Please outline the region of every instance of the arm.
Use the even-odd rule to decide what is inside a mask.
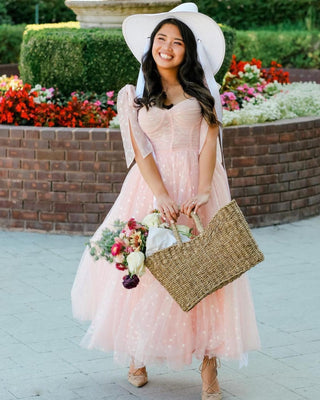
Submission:
[[[209,126],[205,143],[200,154],[199,159],[199,175],[198,190],[197,195],[183,203],[181,206],[181,212],[189,216],[193,209],[197,213],[200,207],[208,202],[211,192],[211,184],[216,162],[217,140],[219,132],[219,127],[215,125],[213,126]]]
[[[135,159],[140,171],[142,176],[153,193],[156,199],[158,208],[161,213],[163,218],[169,221],[176,221],[179,215],[179,209],[177,205],[170,197],[164,184],[159,171],[152,154],[150,154],[143,158],[134,138],[130,131],[132,143],[135,155]]]

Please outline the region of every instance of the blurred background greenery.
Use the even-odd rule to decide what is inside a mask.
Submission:
[[[20,24],[30,24],[35,23],[36,9],[36,5],[38,5],[39,11],[39,23],[48,23],[69,21],[73,21],[77,18],[72,10],[65,6],[64,0],[2,0],[0,4],[0,24],[11,24],[15,25]]]

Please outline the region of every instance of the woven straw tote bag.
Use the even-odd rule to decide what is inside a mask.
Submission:
[[[189,242],[182,243],[179,234],[175,232],[178,243],[165,249],[159,251],[146,258],[145,264],[153,275],[166,289],[172,297],[179,305],[183,311],[189,311],[204,298],[237,278],[254,266],[265,259],[253,237],[249,227],[236,201],[232,201],[218,211],[204,230],[197,214],[192,214],[200,234]]]

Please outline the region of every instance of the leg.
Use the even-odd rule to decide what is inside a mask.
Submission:
[[[201,366],[202,388],[202,400],[221,400],[222,398],[219,383],[217,377],[217,369],[218,365],[216,357],[209,359],[206,355]]]

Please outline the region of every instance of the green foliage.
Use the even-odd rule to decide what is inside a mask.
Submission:
[[[98,28],[92,29],[75,29],[67,28],[34,30],[29,28],[25,33],[21,50],[20,69],[22,79],[32,85],[39,83],[47,87],[58,87],[65,95],[75,90],[92,91],[101,93],[107,90],[113,90],[117,92],[127,83],[136,84],[139,68],[139,64],[126,45],[120,29],[107,30]],[[227,46],[226,59],[217,78],[221,82],[230,65],[235,32],[227,27],[222,27],[225,34]]]
[[[22,40],[23,32],[25,28],[25,25],[18,25],[14,26],[10,25],[0,25],[0,64],[4,64],[17,63],[19,58],[20,48]]]
[[[65,5],[64,0],[4,0],[6,10],[8,15],[11,19],[14,24],[29,23],[35,23],[35,5],[38,4],[39,6],[39,22],[41,23],[60,22],[74,20],[76,19],[74,12]]]
[[[273,59],[285,67],[296,68],[320,68],[320,31],[315,31],[311,32],[303,31],[275,32],[258,30],[260,31],[237,31],[237,35],[234,53],[238,60],[250,60],[253,58],[261,59],[263,67],[268,67]]]
[[[11,24],[12,22],[11,17],[7,14],[7,10],[5,4],[1,3],[0,4],[0,25],[7,24]]]
[[[220,23],[226,24],[236,29],[246,30],[247,29],[254,29],[267,25],[290,24],[303,24],[304,28],[310,30],[320,27],[320,4],[319,0],[244,0],[241,1],[237,0],[214,0],[196,0],[200,11],[210,16],[215,20]]]

